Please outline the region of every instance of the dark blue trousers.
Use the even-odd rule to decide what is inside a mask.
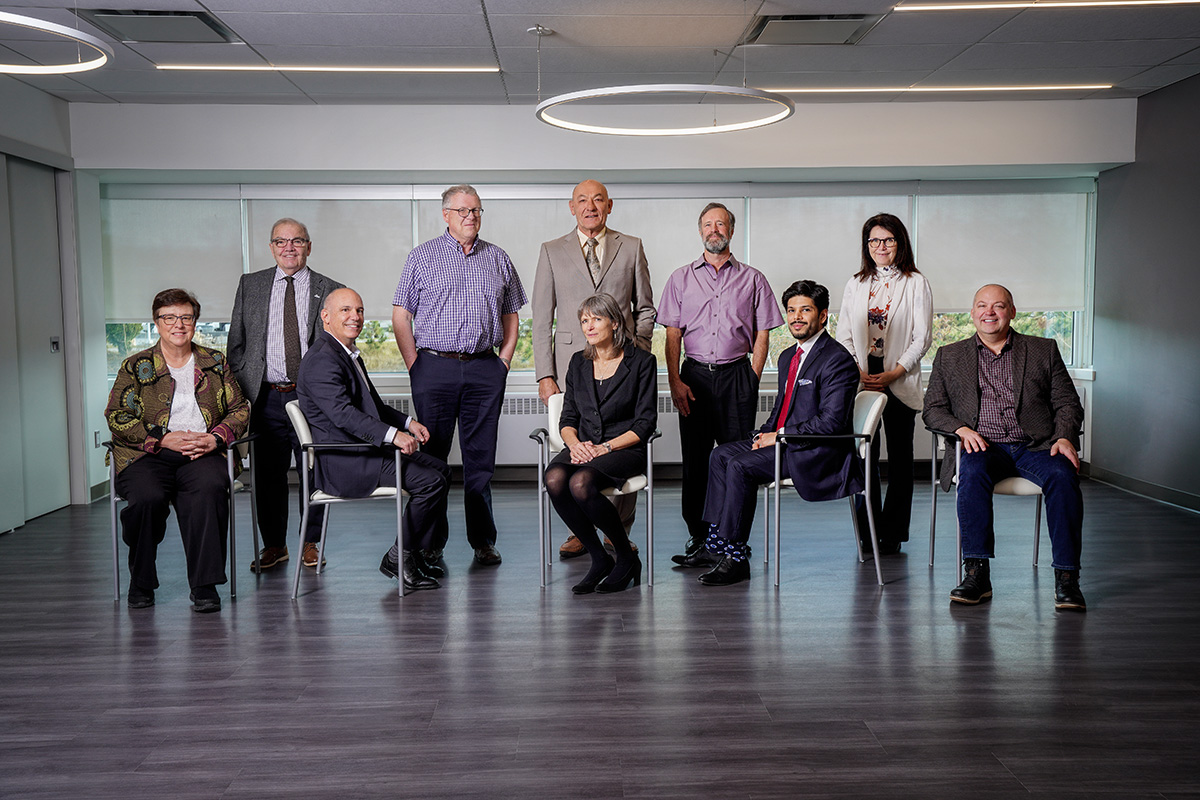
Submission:
[[[421,351],[409,371],[416,418],[430,431],[430,438],[421,451],[443,461],[447,460],[457,425],[463,466],[464,508],[467,538],[472,548],[477,549],[496,544],[497,532],[493,516],[490,484],[495,468],[499,418],[508,372],[503,362],[493,355],[466,361],[448,358]],[[433,543],[433,549],[443,549],[445,541]]]
[[[1080,560],[1083,507],[1077,471],[1069,459],[1062,455],[1051,456],[1048,450],[1033,451],[1018,443],[991,443],[982,453],[962,453],[957,494],[957,512],[962,538],[964,558],[993,558],[995,539],[993,521],[993,488],[998,481],[1011,477],[1023,477],[1040,486],[1043,491],[1055,569],[1076,570],[1080,569]]]
[[[759,487],[774,481],[774,447],[753,450],[750,440],[744,439],[719,445],[711,451],[708,484],[702,518],[706,523],[717,524],[720,536],[728,542],[746,544],[754,518]],[[781,480],[790,477],[785,459],[781,464]]]

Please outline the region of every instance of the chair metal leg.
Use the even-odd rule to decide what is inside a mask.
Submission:
[[[770,484],[764,484],[763,489],[763,536],[764,540],[763,545],[763,560],[764,566],[770,563],[769,550],[769,535],[770,531],[769,516],[768,512],[770,500]]]
[[[875,522],[872,505],[869,501],[871,481],[871,470],[868,468],[866,472],[864,499],[868,518],[868,524],[874,559],[875,569],[879,586],[884,586],[884,581],[882,576],[881,561],[878,544]]]
[[[261,574],[259,561],[260,541],[258,534],[257,509],[257,488],[254,453],[255,446],[253,441],[249,443],[250,463],[250,498],[254,570],[255,574]]]
[[[855,501],[856,495],[850,495],[848,498],[850,505],[852,520],[852,525],[855,541],[855,547],[858,554],[860,564],[865,562],[865,553],[862,548],[862,539]]]
[[[227,449],[228,505],[228,551],[229,565],[230,597],[231,601],[236,600],[236,517],[234,499],[234,470],[235,466],[234,455],[236,448]]]
[[[937,492],[939,487],[938,481],[937,434],[932,434],[931,464],[931,503],[929,545],[929,566],[934,567],[935,536],[936,526]]]
[[[320,575],[323,571],[324,560],[324,552],[326,541],[326,536],[328,527],[329,507],[327,506],[323,515],[321,533],[318,545],[318,558],[315,570],[316,574]],[[300,555],[301,561],[303,558],[303,536]]]
[[[119,602],[120,596],[119,542],[117,505],[119,500],[115,487],[115,456],[110,453],[110,476],[109,480],[110,496],[110,523],[112,538],[112,551],[114,598],[114,602]]]
[[[774,575],[774,584],[777,589],[780,585],[780,566],[781,562],[780,541],[780,518],[781,478],[781,446],[777,443],[774,449],[774,483],[775,487],[773,511],[774,523],[774,548],[775,552]]]
[[[647,483],[646,490],[647,496],[646,511],[647,549],[646,567],[647,573],[647,586],[652,590],[654,579],[654,552],[653,529],[653,445],[651,441],[647,447],[647,460],[646,471]]]
[[[1042,514],[1043,495],[1039,494],[1036,497],[1034,534],[1033,565],[1034,569],[1038,566],[1039,560],[1040,532],[1040,526]]]
[[[402,599],[405,595],[403,571],[404,546],[403,531],[403,500],[401,452],[398,448],[395,452],[396,486],[397,543],[398,555],[398,564],[400,571],[398,578],[398,597]],[[322,540],[322,554],[324,549],[325,532],[323,527]],[[326,521],[328,517],[328,509],[326,509]]]
[[[548,498],[545,485],[546,455],[546,449],[543,443],[539,448],[537,484],[538,532],[539,541],[540,587],[545,590],[548,578],[548,544],[547,540],[549,535],[547,513]]]

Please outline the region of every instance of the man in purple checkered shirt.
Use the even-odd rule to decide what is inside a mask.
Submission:
[[[1079,437],[1084,411],[1054,340],[1020,334],[1009,327],[1016,312],[1010,291],[993,283],[977,290],[970,313],[977,335],[942,347],[937,352],[924,401],[923,419],[928,428],[956,435],[963,445],[958,477],[957,510],[965,572],[964,581],[950,593],[953,602],[973,605],[992,596],[989,561],[994,555],[992,489],[998,481],[1018,475],[1037,484],[1044,493],[1055,575],[1055,608],[1082,611],[1087,608],[1078,584],[1083,511],[1079,480]],[[954,450],[949,447],[942,471],[942,486],[948,490],[954,470]]]
[[[442,214],[447,226],[446,233],[411,250],[393,298],[393,327],[399,349],[408,369],[416,414],[429,430],[430,438],[421,450],[446,461],[457,424],[462,455],[466,530],[477,563],[488,567],[502,563],[496,545],[497,533],[492,511],[490,484],[495,468],[499,416],[508,372],[518,337],[518,312],[527,299],[518,275],[506,252],[478,237],[484,209],[476,189],[466,184],[449,187],[442,195]],[[448,537],[448,525],[441,523],[432,550],[423,554],[426,564],[437,565]]]

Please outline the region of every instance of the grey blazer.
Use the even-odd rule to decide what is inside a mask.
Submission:
[[[591,295],[602,292],[612,295],[624,311],[626,329],[639,347],[649,351],[656,313],[646,257],[640,239],[608,228],[599,284],[594,286],[580,247],[576,228],[565,236],[542,243],[535,279],[533,297],[533,345],[537,380],[551,376],[562,386],[573,354],[582,350],[584,345],[577,314],[579,306]]]
[[[1055,342],[1049,339],[1024,335],[1012,330],[1013,379],[1018,423],[1031,440],[1029,447],[1034,450],[1048,449],[1060,438],[1069,440],[1077,450],[1084,413],[1076,391]],[[964,426],[974,430],[978,426],[980,406],[977,337],[973,337],[941,347],[936,354],[924,402],[923,421],[928,428],[952,432]],[[941,481],[943,489],[949,490],[955,467],[955,448],[947,447],[942,466]]]
[[[244,395],[253,405],[265,376],[268,321],[271,287],[276,266],[241,276],[235,297],[227,344],[227,360],[241,386]],[[344,285],[310,269],[310,295],[308,313],[308,346],[312,346],[322,328],[319,317],[321,308],[328,294]]]

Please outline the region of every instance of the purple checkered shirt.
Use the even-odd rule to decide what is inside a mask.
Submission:
[[[477,237],[469,254],[464,255],[461,245],[447,232],[441,236],[421,244],[410,252],[394,296],[393,305],[402,307],[413,314],[415,343],[418,348],[450,352],[477,353],[500,345],[503,339],[501,315],[519,312],[527,300],[520,279],[509,256],[500,248]]]
[[[1022,442],[1028,439],[1018,423],[1016,414],[1012,356],[1012,336],[1008,338],[998,355],[992,352],[976,335],[980,392],[980,408],[977,432],[986,439],[993,442]]]

